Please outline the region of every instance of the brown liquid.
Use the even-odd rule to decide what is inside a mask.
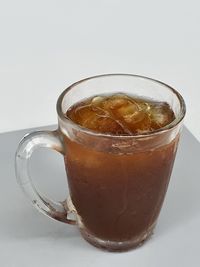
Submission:
[[[84,226],[92,235],[103,240],[118,241],[135,240],[146,233],[150,227],[154,224],[158,216],[167,188],[174,160],[176,148],[177,139],[173,140],[169,143],[164,142],[164,145],[153,145],[164,141],[167,137],[158,135],[154,140],[150,139],[141,143],[141,147],[134,147],[133,138],[128,139],[127,144],[130,142],[129,148],[123,148],[124,142],[121,143],[121,148],[113,145],[112,138],[105,142],[99,138],[97,142],[90,138],[78,134],[80,138],[78,142],[70,140],[67,136],[64,139],[67,153],[65,159],[71,197],[74,205],[83,222]],[[69,118],[78,124],[97,132],[108,133],[125,136],[158,130],[159,128],[169,124],[175,117],[173,112],[168,104],[144,99],[133,98],[125,95],[115,95],[113,96],[102,96],[88,99],[73,106],[66,113]],[[111,106],[111,100],[116,103]]]

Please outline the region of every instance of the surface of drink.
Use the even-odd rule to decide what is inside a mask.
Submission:
[[[71,120],[80,125],[84,127],[97,132],[118,135],[123,135],[142,134],[150,132],[155,131],[167,125],[175,119],[175,116],[172,110],[168,104],[164,102],[159,102],[148,99],[130,96],[120,93],[112,95],[105,95],[93,97],[85,100],[76,104],[69,109],[66,114]]]
[[[135,136],[145,133],[150,133],[168,125],[175,119],[175,115],[167,103],[159,102],[148,99],[132,97],[122,94],[116,94],[108,96],[97,96],[87,99],[72,106],[66,112],[66,116],[76,123],[95,132],[114,135],[107,140],[100,139],[96,142],[91,135],[85,136],[77,131],[78,140],[73,140],[66,136],[64,138],[64,142],[66,150],[65,160],[68,177],[70,193],[72,201],[82,221],[84,232],[89,234],[84,237],[90,241],[88,237],[90,234],[101,240],[107,240],[115,242],[127,242],[131,241],[131,244],[137,246],[150,235],[155,224],[160,211],[167,188],[175,156],[178,138],[168,141],[166,136],[158,134],[151,138],[136,140]],[[113,144],[118,144],[118,139],[120,144],[117,150],[113,150]],[[113,139],[118,137],[117,141]],[[127,154],[127,145],[129,148]],[[87,139],[86,143],[83,142]]]

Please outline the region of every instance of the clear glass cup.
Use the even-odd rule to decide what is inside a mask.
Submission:
[[[154,228],[165,196],[174,162],[182,124],[185,113],[185,104],[183,99],[177,91],[162,82],[142,76],[126,74],[109,74],[87,78],[76,83],[67,88],[60,96],[57,101],[58,129],[54,131],[40,131],[31,133],[25,136],[20,143],[16,155],[16,174],[18,182],[35,207],[41,212],[50,217],[62,222],[77,225],[82,235],[87,241],[96,246],[111,251],[124,251],[140,245],[150,237]],[[125,136],[105,134],[98,133],[81,127],[65,117],[66,110],[71,106],[81,100],[95,95],[116,93],[114,92],[123,92],[128,94],[150,98],[168,103],[174,111],[176,119],[165,127],[156,131],[139,135]],[[32,153],[37,147],[46,147],[54,149],[63,155],[65,163],[70,195],[65,201],[56,202],[46,198],[40,194],[29,176],[28,163]],[[70,212],[75,215],[76,221],[69,218]]]

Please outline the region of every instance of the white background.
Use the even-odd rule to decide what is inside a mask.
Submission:
[[[199,13],[200,5],[198,0],[183,1],[173,0],[164,1],[156,0],[149,1],[142,0],[138,1],[130,0],[72,0],[37,0],[33,1],[23,0],[14,1],[9,0],[1,1],[0,6],[0,133],[24,128],[52,124],[57,122],[55,107],[58,95],[73,82],[85,77],[97,74],[119,72],[140,74],[159,79],[178,89],[185,99],[187,106],[187,114],[185,123],[196,137],[200,138],[200,113],[199,109],[200,97],[199,89],[200,85],[200,18]]]

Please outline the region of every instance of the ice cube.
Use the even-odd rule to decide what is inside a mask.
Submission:
[[[136,111],[134,113],[130,113],[126,115],[123,116],[124,120],[128,123],[136,123],[143,120],[145,115],[145,114],[144,112]]]
[[[153,119],[155,123],[156,123],[160,126],[161,126],[167,123],[168,119],[168,118],[167,114],[159,113],[153,113],[152,116]]]
[[[122,117],[124,117],[128,115],[128,116],[130,115],[134,115],[132,114],[138,113],[139,109],[137,105],[130,103],[132,104],[128,103],[127,104],[123,106],[118,109],[117,108],[117,113]]]
[[[117,109],[121,107],[122,106],[123,106],[127,105],[128,101],[127,99],[123,98],[118,98],[114,97],[116,98],[112,98],[108,101],[108,105],[109,105],[111,106],[108,108],[112,109]]]
[[[109,111],[108,111],[101,107],[97,106],[91,106],[91,108],[96,114],[97,115],[102,117],[106,116],[110,116],[110,115]]]
[[[97,130],[101,132],[107,133],[118,134],[124,134],[124,130],[123,128],[116,120],[109,117],[99,117],[97,123],[96,131]]]
[[[171,111],[166,103],[158,105],[153,105],[150,111],[150,115],[152,122],[152,124],[156,124],[159,128],[164,126],[168,124],[173,118],[171,118],[171,115],[173,115],[172,111]]]
[[[127,99],[123,96],[114,95],[112,96],[108,96],[105,100],[103,104],[103,106],[106,110],[110,110],[111,108],[111,110],[116,109],[122,106],[127,104]]]

